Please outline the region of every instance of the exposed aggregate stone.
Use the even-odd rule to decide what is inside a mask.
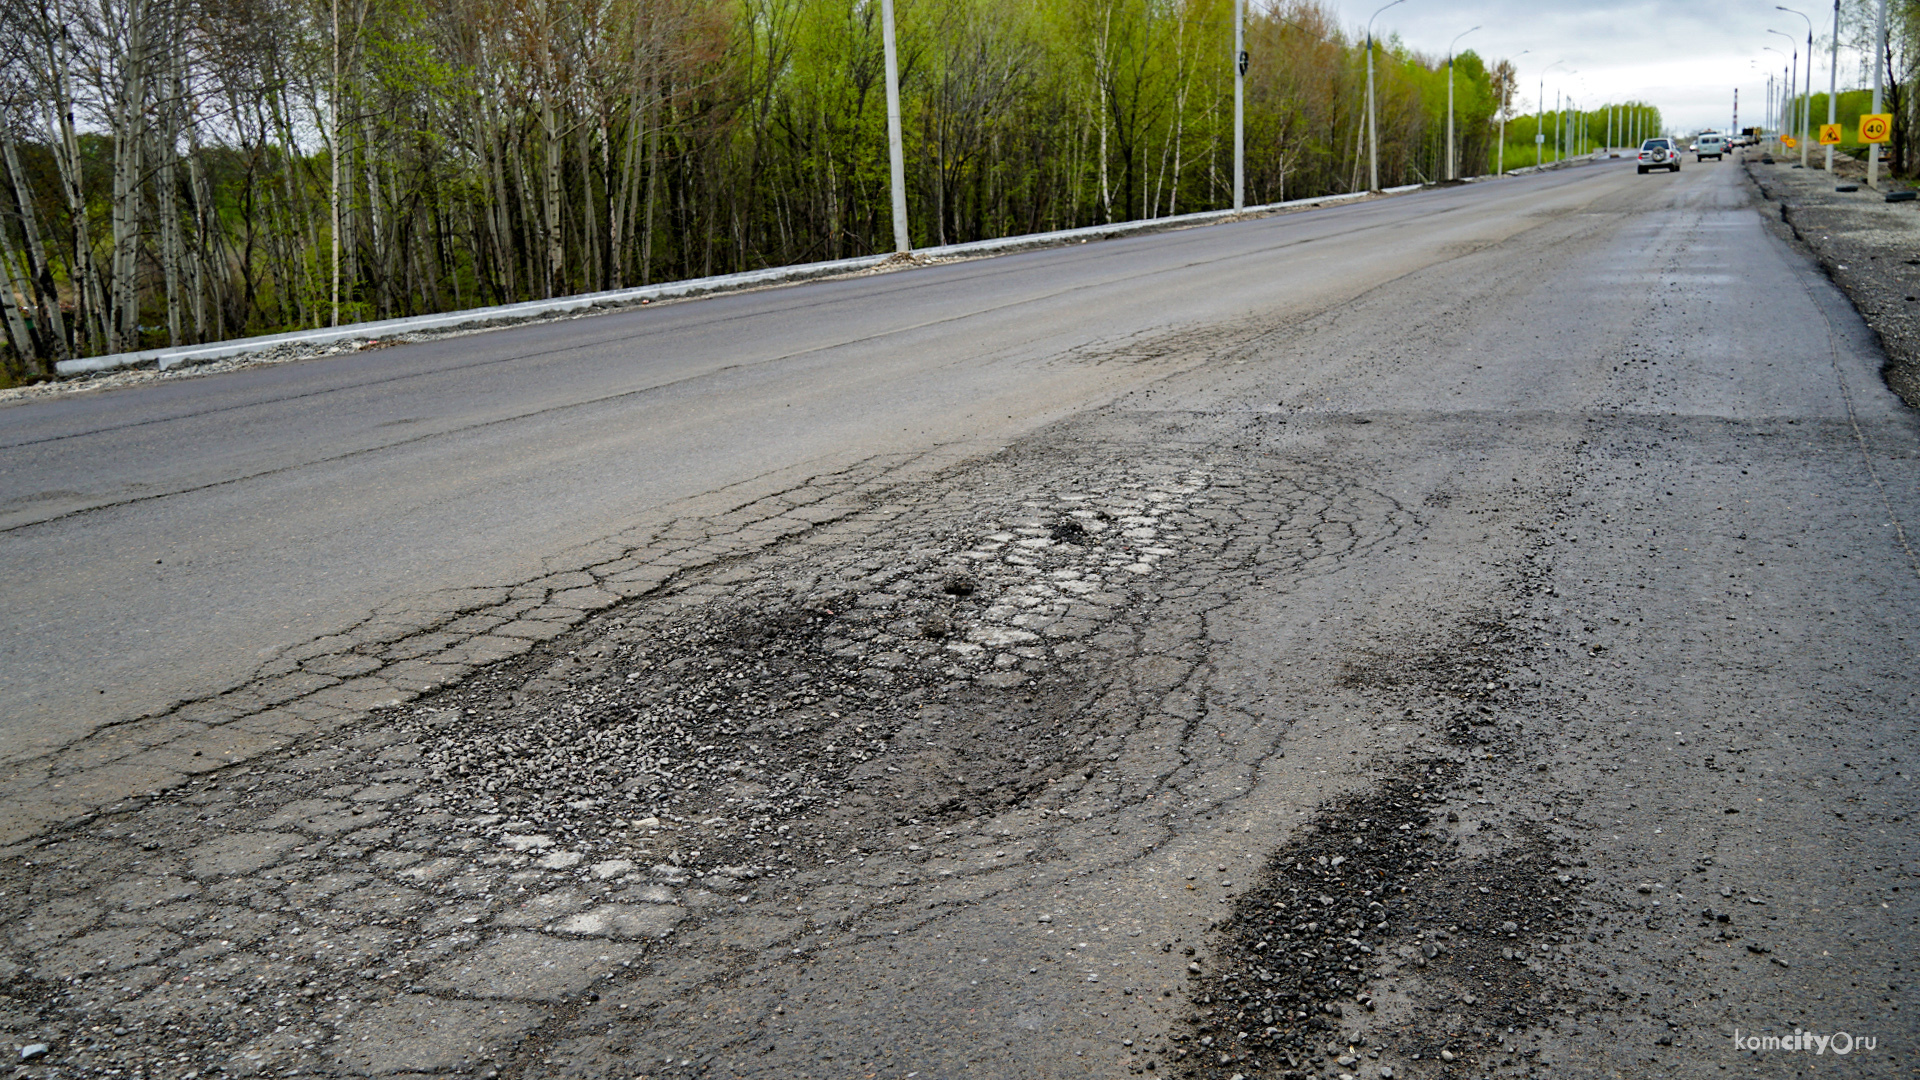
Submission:
[[[1213,799],[1174,770],[1147,784],[1117,783],[1101,762],[1165,689],[1132,673],[1157,605],[1199,577],[1311,573],[1391,534],[1408,515],[1377,495],[1247,472],[1229,463],[1159,472],[1081,452],[1081,484],[1047,495],[1038,479],[1058,469],[1050,454],[1006,454],[983,470],[981,498],[920,491],[911,510],[846,521],[760,556],[678,575],[670,586],[411,706],[385,705],[325,737],[112,811],[37,848],[0,891],[10,964],[33,993],[11,997],[26,1027],[72,1031],[47,1057],[69,1075],[143,1074],[170,1061],[237,1074],[479,1068],[538,1030],[544,1005],[591,1000],[607,980],[671,969],[674,935],[712,923],[769,956],[785,952],[809,923],[773,916],[771,882],[847,873],[882,876],[901,904],[922,884],[955,881],[1049,858],[1045,829],[970,839],[976,824],[1016,806],[1071,826],[1175,785]],[[429,999],[447,1003],[445,1039],[389,1046]],[[848,928],[869,917],[856,905],[822,926]],[[111,867],[131,861],[144,876],[115,879]]]

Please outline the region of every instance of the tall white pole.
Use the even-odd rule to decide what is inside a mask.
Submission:
[[[905,253],[911,250],[905,191],[903,145],[893,0],[882,0],[882,12],[890,167],[893,227],[896,252]]]
[[[1384,11],[1406,0],[1391,0],[1391,2],[1377,10],[1369,20],[1366,33],[1367,63],[1367,117],[1369,160],[1369,191],[1380,191],[1378,175],[1377,144],[1377,124],[1375,106],[1374,73],[1372,24]]]
[[[1369,191],[1379,191],[1377,153],[1377,131],[1375,119],[1373,44],[1370,34],[1367,40],[1367,112],[1369,163]]]
[[[332,91],[329,106],[329,118],[331,129],[330,166],[331,266],[331,325],[337,327],[340,322],[341,242],[340,158],[341,152],[339,115],[340,91],[339,1],[334,0],[332,7]]]
[[[1446,175],[1449,180],[1459,180],[1455,137],[1454,110],[1454,47],[1461,38],[1481,28],[1477,25],[1458,35],[1449,45],[1448,62],[1448,108],[1447,131],[1447,166]]]
[[[1244,0],[1234,0],[1234,51],[1233,60],[1235,68],[1234,95],[1234,153],[1233,206],[1236,211],[1244,209],[1244,83],[1247,66],[1247,56],[1244,45]]]
[[[1879,114],[1883,106],[1883,67],[1887,46],[1887,0],[1878,0],[1877,24],[1873,40],[1873,80],[1872,113]],[[1868,144],[1869,161],[1868,166],[1868,186],[1877,189],[1879,165],[1882,144]]]
[[[1801,165],[1806,166],[1811,132],[1811,94],[1813,83],[1814,39],[1810,28],[1807,40],[1808,51],[1807,80],[1802,98],[1801,123],[1802,134],[1801,141]]]
[[[1841,19],[1840,0],[1834,0],[1833,13],[1833,30],[1830,48],[1830,82],[1826,124],[1831,125],[1836,124],[1837,82],[1837,48]],[[1825,146],[1825,169],[1830,175],[1833,170],[1834,145],[1828,142]]]
[[[1783,100],[1782,123],[1781,132],[1797,135],[1793,130],[1798,125],[1798,105],[1797,101],[1798,75],[1798,43],[1795,41],[1789,64],[1787,83],[1783,89],[1786,96]]]
[[[1806,68],[1807,80],[1805,84],[1805,93],[1801,97],[1796,120],[1799,126],[1799,139],[1802,168],[1807,164],[1808,149],[1807,145],[1811,119],[1810,100],[1813,83],[1813,60],[1814,40],[1811,19],[1804,13],[1783,5],[1776,5],[1776,9],[1797,15],[1807,23],[1807,34],[1808,62]]]

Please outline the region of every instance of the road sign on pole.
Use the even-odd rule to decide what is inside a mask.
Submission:
[[[1818,141],[1820,145],[1838,145],[1842,140],[1842,125],[1836,124],[1823,124],[1819,126]]]
[[[1859,128],[1860,142],[1864,144],[1889,142],[1892,123],[1892,114],[1869,114],[1859,117]]]

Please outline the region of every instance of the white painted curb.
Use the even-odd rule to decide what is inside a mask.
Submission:
[[[112,354],[62,361],[55,366],[58,376],[73,376],[154,362],[160,369],[257,352],[288,343],[319,345],[350,339],[372,339],[424,330],[478,327],[599,306],[624,306],[645,301],[686,297],[810,279],[872,268],[891,257],[890,253],[820,262],[513,304],[283,333],[199,345]],[[984,255],[1215,222],[1242,216],[1300,207],[1333,205],[1365,198],[1365,191],[1271,204],[1239,210],[1225,210],[1179,215],[918,249],[913,254],[933,258]],[[1382,194],[1395,195],[1421,189],[1421,184],[1386,189]]]

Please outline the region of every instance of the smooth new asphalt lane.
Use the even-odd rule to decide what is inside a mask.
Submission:
[[[1501,241],[1636,178],[1616,165],[1445,190],[1235,224],[728,296],[159,385],[0,407],[0,573],[0,761],[25,761],[110,724],[234,687],[280,650],[350,627],[383,603],[448,588],[529,580],[551,556],[649,520],[670,518],[688,498],[759,481],[771,486],[883,450],[998,443],[1204,356],[1132,357],[1127,345],[1142,334],[1259,314],[1308,316],[1416,270]]]

